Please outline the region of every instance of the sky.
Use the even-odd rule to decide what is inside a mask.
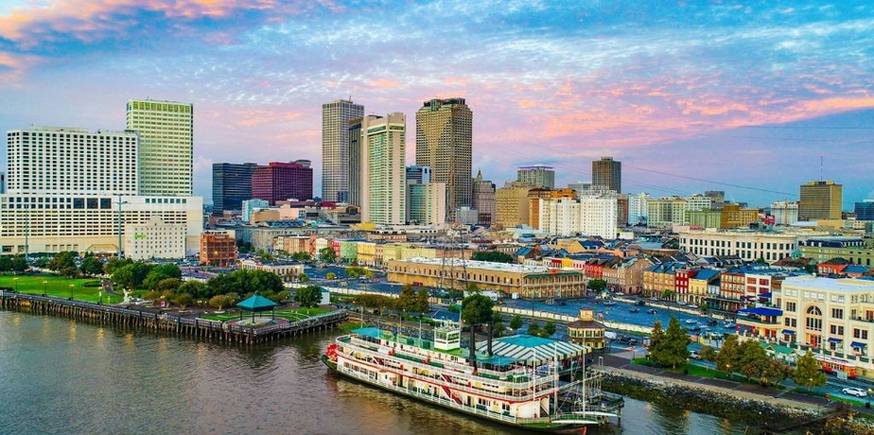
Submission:
[[[128,98],[171,99],[195,104],[195,191],[210,201],[212,162],[314,160],[316,192],[321,186],[321,103],[349,97],[375,115],[398,111],[407,113],[407,163],[414,164],[415,112],[424,101],[435,97],[465,97],[474,114],[474,168],[499,185],[515,177],[516,166],[540,163],[556,166],[558,184],[591,180],[591,160],[609,155],[623,162],[623,190],[659,196],[725,189],[727,198],[762,206],[779,199],[797,199],[799,183],[822,177],[843,183],[845,208],[874,194],[874,5],[864,1],[763,3],[720,1],[654,2],[469,0],[434,2],[219,0],[0,0],[0,130],[43,125],[122,130]],[[0,156],[5,168],[5,141]]]

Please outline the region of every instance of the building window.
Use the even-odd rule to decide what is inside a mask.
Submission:
[[[830,311],[832,311],[832,318],[839,319],[843,319],[843,310],[839,308],[834,308]]]

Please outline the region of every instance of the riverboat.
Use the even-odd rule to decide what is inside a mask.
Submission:
[[[468,349],[460,348],[461,331],[458,327],[444,326],[435,329],[432,339],[402,335],[390,329],[363,327],[335,339],[322,356],[322,360],[330,369],[343,376],[402,395],[490,421],[531,430],[553,432],[577,431],[583,427],[608,423],[619,418],[623,402],[621,397],[600,391],[600,376],[586,367],[586,347],[574,343],[524,335],[515,335],[477,343],[473,359]]]

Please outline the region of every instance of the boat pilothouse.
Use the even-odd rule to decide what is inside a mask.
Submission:
[[[434,340],[406,336],[375,327],[365,327],[354,330],[351,334],[338,337],[328,348],[323,360],[328,366],[343,375],[407,396],[506,424],[541,430],[559,430],[603,423],[618,417],[622,406],[621,399],[600,391],[600,378],[585,368],[585,348],[577,344],[526,335],[517,335],[494,339],[490,354],[487,342],[477,342],[474,366],[467,350],[460,347],[460,332],[456,326],[445,326],[434,330]]]

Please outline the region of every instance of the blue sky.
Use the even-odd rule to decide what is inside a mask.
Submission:
[[[209,197],[209,164],[218,161],[284,161],[309,157],[320,168],[320,104],[350,96],[370,113],[405,112],[412,132],[414,113],[424,99],[463,95],[474,112],[474,166],[498,184],[513,177],[515,166],[534,163],[555,164],[561,184],[590,178],[590,160],[611,154],[624,162],[624,188],[660,195],[724,188],[733,199],[760,205],[797,195],[799,183],[819,176],[822,155],[824,176],[845,184],[845,206],[874,194],[873,130],[874,126],[874,12],[868,2],[808,2],[743,4],[738,2],[543,2],[493,1],[406,2],[101,0],[0,0],[0,130],[39,124],[121,129],[127,98],[164,98],[195,103],[196,192]],[[409,134],[408,162],[412,163],[414,140]]]

